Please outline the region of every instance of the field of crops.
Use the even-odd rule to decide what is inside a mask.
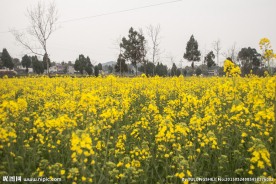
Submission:
[[[183,77],[165,78],[156,77],[152,78],[139,77],[135,78],[117,78],[111,75],[105,78],[77,78],[63,77],[49,78],[45,77],[12,79],[0,79],[0,177],[8,175],[19,175],[23,177],[47,177],[60,178],[68,183],[181,183],[181,178],[196,177],[276,177],[276,133],[275,129],[276,103],[276,77],[222,78],[215,77],[207,78],[193,77],[187,78]]]

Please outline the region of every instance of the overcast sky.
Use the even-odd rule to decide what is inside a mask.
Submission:
[[[57,30],[51,36],[48,45],[49,54],[52,61],[60,62],[65,61],[75,61],[79,54],[83,54],[90,57],[91,60],[102,63],[116,60],[119,52],[118,38],[128,35],[128,31],[131,26],[137,30],[141,28],[145,30],[148,25],[155,25],[160,24],[161,28],[161,47],[164,52],[162,56],[162,62],[171,66],[171,56],[179,67],[179,62],[183,57],[187,42],[192,34],[198,42],[200,50],[203,55],[212,49],[212,43],[220,38],[222,46],[222,52],[226,52],[235,43],[238,50],[244,47],[253,47],[259,50],[258,41],[263,37],[269,38],[275,51],[276,49],[276,0],[184,0],[168,4],[119,13],[98,17],[75,20],[80,18],[135,8],[167,2],[171,0],[80,0],[55,0],[58,9],[59,21],[76,20],[65,23],[59,25]],[[0,49],[6,48],[12,57],[21,59],[23,55],[30,52],[17,43],[11,33],[7,32],[11,29],[19,29],[26,28],[29,24],[26,14],[27,9],[37,3],[37,0],[1,0],[0,11]],[[221,60],[225,58],[220,56]],[[183,65],[187,65],[186,61]]]

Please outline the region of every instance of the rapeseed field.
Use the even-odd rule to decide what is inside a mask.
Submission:
[[[82,78],[60,77],[53,78],[43,77],[36,77],[1,79],[0,92],[0,177],[8,175],[18,175],[24,177],[39,177],[60,178],[65,183],[183,183],[182,178],[202,178],[221,177],[250,178],[255,177],[276,178],[276,133],[275,129],[276,103],[276,77],[267,77],[261,78],[252,76],[243,78],[237,77],[175,77],[171,78],[151,77],[121,78],[112,76],[96,78],[92,77]]]

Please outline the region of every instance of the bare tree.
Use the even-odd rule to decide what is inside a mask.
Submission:
[[[151,43],[151,51],[150,53],[152,57],[152,62],[155,66],[155,63],[159,61],[160,58],[159,57],[161,53],[159,46],[160,48],[160,39],[161,41],[160,34],[161,28],[159,24],[155,27],[151,25],[147,27],[147,33],[150,39]],[[154,69],[153,67],[153,69],[153,76],[155,72]]]
[[[215,51],[217,59],[217,64],[219,67],[219,56],[222,46],[221,48],[221,43],[219,39],[218,40],[213,42],[213,48]]]
[[[236,41],[231,47],[231,48],[227,50],[227,51],[222,54],[223,56],[227,58],[229,57],[233,60],[231,61],[237,62],[237,56],[238,54],[236,46]]]
[[[56,30],[55,26],[57,22],[58,18],[56,6],[54,2],[50,3],[46,8],[46,5],[41,2],[37,2],[39,3],[35,6],[27,10],[27,16],[30,22],[30,26],[27,31],[28,32],[21,32],[14,30],[12,30],[12,32],[15,37],[15,39],[27,49],[31,51],[32,53],[37,55],[44,56],[47,64],[47,72],[49,75],[49,59],[47,47],[47,42],[52,33]],[[43,51],[44,53],[41,52]]]

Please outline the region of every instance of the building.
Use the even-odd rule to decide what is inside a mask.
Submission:
[[[73,66],[69,65],[67,69],[67,73],[70,74],[74,74],[76,72]]]

